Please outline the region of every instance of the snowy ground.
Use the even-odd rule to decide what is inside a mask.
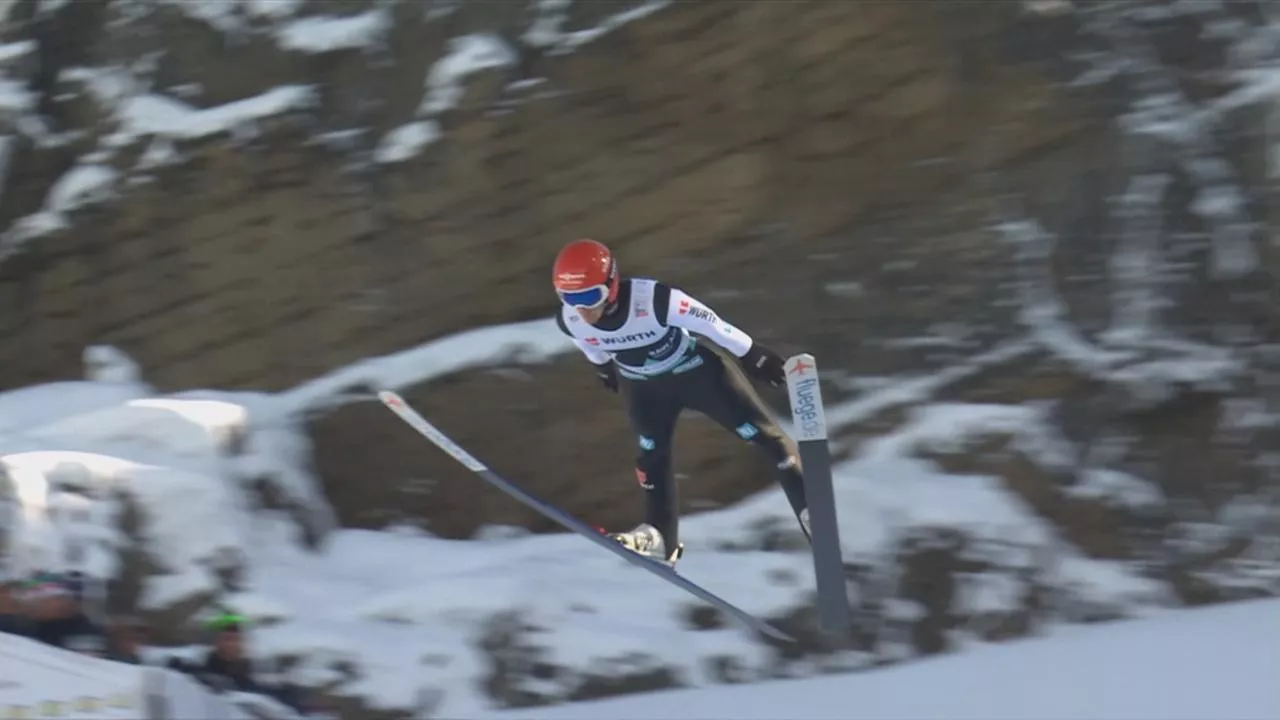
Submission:
[[[144,512],[143,542],[166,567],[148,583],[145,603],[158,607],[217,587],[216,568],[239,565],[247,580],[246,591],[225,599],[262,623],[252,639],[257,654],[301,656],[300,679],[318,683],[340,677],[333,666],[349,660],[363,671],[343,689],[385,707],[408,707],[434,688],[447,688],[437,713],[458,718],[492,709],[481,682],[489,667],[477,647],[494,614],[516,610],[536,631],[526,640],[567,673],[520,688],[549,699],[564,699],[587,672],[671,667],[686,686],[715,684],[707,663],[714,657],[736,656],[744,679],[768,678],[770,653],[735,627],[689,632],[686,613],[696,600],[570,535],[529,536],[499,531],[473,541],[447,541],[414,531],[333,531],[317,552],[301,544],[298,516],[254,509],[248,487],[264,477],[302,509],[301,516],[314,527],[327,527],[331,516],[308,467],[309,449],[297,419],[308,411],[338,401],[357,382],[400,388],[477,364],[540,361],[572,350],[551,322],[538,321],[469,332],[386,358],[371,359],[277,395],[205,392],[158,398],[110,348],[92,349],[93,380],[28,388],[0,395],[0,459],[13,481],[18,508],[13,560],[16,572],[77,566],[99,575],[116,572],[118,550],[130,541],[116,528],[122,494]],[[874,564],[906,529],[955,527],[975,539],[970,551],[1013,572],[1049,551],[1056,561],[1048,581],[1085,603],[1126,609],[1163,601],[1163,588],[1120,565],[1082,558],[993,477],[946,475],[931,464],[908,456],[914,449],[945,446],[976,430],[1038,428],[1037,406],[924,405],[901,430],[866,446],[856,458],[836,467],[836,491],[846,558]],[[781,492],[772,489],[725,509],[688,518],[682,528],[688,551],[681,572],[750,611],[767,617],[801,605],[813,587],[812,564],[806,552],[760,550],[760,526],[771,522],[796,534]],[[960,587],[959,611],[976,614],[1013,608],[1021,587],[1009,574],[977,573]],[[837,425],[857,418],[877,398],[865,396],[829,410]],[[879,390],[889,403],[918,399],[913,385]],[[1028,431],[1024,441],[1051,455],[1053,438]],[[1109,484],[1141,496],[1155,491],[1136,481]],[[899,606],[893,612],[908,618],[917,609]],[[219,451],[240,443],[238,455]]]
[[[1098,626],[1058,628],[1048,637],[988,646],[957,654],[859,674],[699,690],[670,691],[547,708],[495,712],[486,717],[508,719],[571,720],[577,718],[662,718],[666,720],[770,720],[789,717],[817,720],[1143,720],[1187,718],[1202,720],[1273,720],[1280,717],[1280,694],[1276,688],[1276,673],[1280,666],[1280,645],[1259,638],[1280,638],[1280,601],[1265,600],[1160,614],[1151,618]]]

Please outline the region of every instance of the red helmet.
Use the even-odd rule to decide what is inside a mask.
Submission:
[[[553,283],[563,302],[571,306],[592,308],[616,300],[619,288],[619,278],[615,259],[608,247],[594,240],[581,239],[568,243],[557,256],[553,268]]]

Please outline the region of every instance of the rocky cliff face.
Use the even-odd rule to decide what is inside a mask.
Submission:
[[[548,261],[564,240],[589,235],[611,243],[629,271],[680,283],[780,351],[814,351],[829,374],[829,404],[856,398],[834,418],[842,458],[909,419],[912,406],[937,400],[1033,406],[1045,412],[1056,453],[1042,453],[1028,428],[986,428],[961,447],[920,446],[918,453],[950,469],[994,474],[1089,556],[1128,560],[1170,579],[1188,601],[1263,590],[1239,569],[1277,560],[1256,538],[1275,536],[1278,336],[1266,120],[1275,87],[1258,69],[1277,62],[1277,35],[1261,4],[860,2],[345,3],[295,3],[73,2],[51,12],[19,2],[4,57],[11,81],[1,292],[4,379],[14,385],[72,373],[83,345],[109,342],[133,355],[157,385],[279,389],[344,364],[473,326],[549,315]],[[457,375],[408,395],[475,453],[602,526],[629,524],[637,511],[629,470],[633,443],[615,400],[596,391],[579,357]],[[320,468],[345,524],[376,527],[409,518],[442,535],[465,536],[487,522],[547,529],[547,523],[475,483],[367,405],[350,405],[312,421]],[[678,438],[686,508],[732,503],[770,482],[756,458],[711,425],[691,418]],[[946,616],[945,578],[964,569],[927,551],[918,565],[928,606]],[[1091,485],[1091,477],[1138,477],[1160,487],[1159,502],[1133,505]],[[410,491],[425,475],[430,492]]]
[[[5,311],[27,349],[6,363],[13,381],[41,379],[72,367],[86,338],[127,347],[165,385],[209,384],[277,388],[351,360],[454,330],[547,313],[546,258],[567,236],[596,235],[615,243],[631,269],[697,283],[704,294],[751,286],[761,290],[718,302],[759,332],[810,345],[809,336],[875,331],[848,311],[867,304],[828,300],[824,283],[861,281],[849,271],[880,276],[883,262],[911,260],[903,238],[928,235],[933,227],[976,228],[989,220],[991,186],[960,182],[998,168],[1066,177],[1053,163],[1106,151],[1107,123],[1095,100],[1060,93],[1038,65],[1014,61],[1027,20],[1015,5],[995,11],[928,3],[909,11],[889,2],[839,10],[816,3],[783,9],[722,4],[538,4],[504,9],[410,3],[348,3],[343,17],[310,16],[324,5],[232,3],[192,6],[161,2],[69,8],[30,22],[35,45],[14,47],[12,63],[39,65],[24,103],[45,109],[42,127],[14,130],[12,193],[6,194],[8,273],[32,282],[24,296],[15,282]],[[952,240],[947,271],[975,289],[1009,254]],[[805,304],[830,306],[825,316],[777,305],[762,288],[799,283]],[[815,261],[811,256],[850,246],[850,227],[872,239],[855,261]],[[880,281],[903,288],[937,278],[906,275]],[[927,205],[937,212],[904,214],[901,208]],[[65,320],[51,301],[78,311]],[[1036,195],[1042,183],[1016,183]],[[607,40],[589,41],[615,24]]]

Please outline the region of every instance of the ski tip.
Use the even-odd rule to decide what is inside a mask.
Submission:
[[[377,394],[380,400],[385,404],[393,406],[400,406],[404,404],[402,398],[395,392],[388,390],[379,390]]]

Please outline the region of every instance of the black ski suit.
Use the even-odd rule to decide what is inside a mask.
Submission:
[[[561,330],[571,337],[596,368],[597,375],[607,388],[622,392],[639,447],[635,470],[638,482],[646,492],[645,521],[662,533],[668,553],[678,546],[678,492],[672,470],[672,446],[678,417],[687,408],[701,413],[765,452],[775,466],[780,484],[797,516],[806,506],[803,481],[796,447],[772,418],[772,414],[755,391],[746,372],[775,387],[784,384],[783,359],[719,317],[713,310],[680,290],[646,278],[622,279],[617,299],[596,324],[587,323],[572,308],[564,307],[556,317]]]

